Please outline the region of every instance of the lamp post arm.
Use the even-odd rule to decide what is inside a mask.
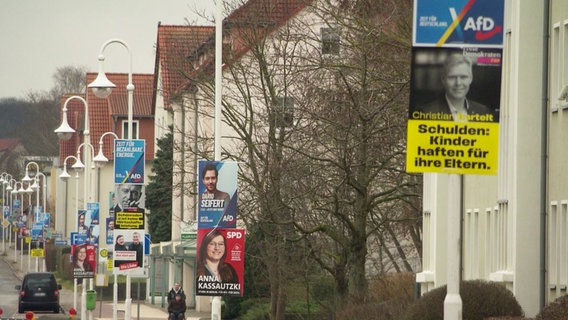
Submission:
[[[132,139],[133,113],[133,92],[135,88],[132,80],[133,76],[132,67],[132,53],[127,43],[120,39],[110,39],[104,43],[101,47],[98,59],[100,64],[99,68],[102,68],[102,62],[105,58],[104,55],[104,51],[108,45],[114,43],[118,43],[125,47],[128,53],[129,60],[128,79],[128,83],[126,88],[128,93],[128,139]]]

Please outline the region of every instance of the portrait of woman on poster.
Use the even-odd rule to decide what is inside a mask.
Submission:
[[[125,239],[123,235],[117,235],[114,247],[114,251],[128,251],[129,249],[127,245],[125,243]],[[114,261],[114,265],[115,267],[119,267],[120,264],[124,261],[115,259]]]
[[[196,275],[198,279],[201,276],[216,276],[217,281],[225,283],[238,283],[238,277],[236,271],[229,263],[225,262],[226,252],[226,242],[224,236],[217,230],[213,230],[203,237],[199,252],[199,260],[197,263]]]
[[[87,260],[87,249],[86,245],[81,245],[76,247],[73,256],[72,262],[74,271],[79,271],[92,272],[93,270],[92,266]]]

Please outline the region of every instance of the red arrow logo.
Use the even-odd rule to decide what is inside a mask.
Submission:
[[[501,32],[502,28],[501,26],[497,26],[492,30],[487,32],[477,31],[475,35],[476,40],[481,41],[491,38],[491,37],[500,32]]]

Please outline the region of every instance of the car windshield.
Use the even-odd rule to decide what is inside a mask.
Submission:
[[[33,286],[37,287],[42,286],[47,286],[51,285],[51,279],[47,278],[32,278],[28,280],[28,285],[33,287]]]

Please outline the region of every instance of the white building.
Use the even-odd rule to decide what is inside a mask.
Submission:
[[[497,176],[463,176],[461,226],[448,226],[446,222],[447,210],[448,176],[441,174],[424,174],[423,271],[416,276],[423,293],[446,283],[446,240],[448,228],[462,228],[461,275],[463,279],[484,279],[502,283],[513,292],[528,316],[534,316],[545,305],[567,292],[568,274],[568,191],[564,184],[568,177],[565,165],[567,133],[564,113],[568,105],[565,92],[568,84],[568,2],[561,0],[529,1],[505,0],[505,31],[500,123],[499,167]]]

